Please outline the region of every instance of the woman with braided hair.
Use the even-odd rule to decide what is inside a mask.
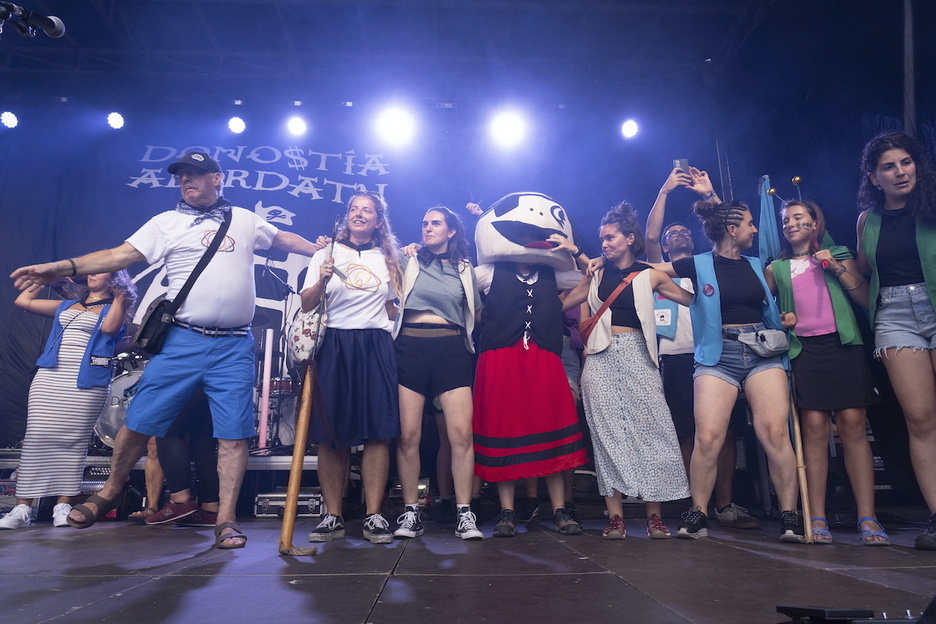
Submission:
[[[789,362],[785,355],[762,357],[739,339],[739,334],[767,329],[781,330],[795,324],[795,316],[779,311],[758,259],[741,254],[751,247],[757,232],[750,209],[741,202],[701,202],[695,203],[693,209],[713,247],[712,251],[657,266],[673,276],[689,277],[693,282],[696,295],[690,307],[695,341],[694,410],[696,425],[695,443],[690,466],[691,509],[682,514],[682,523],[676,537],[693,540],[707,535],[707,510],[715,482],[717,458],[725,438],[731,411],[742,388],[752,409],[754,430],[766,453],[770,474],[781,508],[781,541],[805,542],[803,520],[797,510],[798,491],[795,456],[788,432],[789,399],[787,373]]]

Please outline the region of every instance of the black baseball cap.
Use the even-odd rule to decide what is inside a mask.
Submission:
[[[193,151],[186,154],[176,162],[169,165],[167,168],[168,173],[174,175],[178,170],[184,166],[188,166],[200,169],[210,173],[217,173],[222,171],[218,162],[207,154],[203,152]]]

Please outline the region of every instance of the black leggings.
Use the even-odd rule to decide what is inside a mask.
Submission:
[[[165,474],[166,484],[171,494],[191,488],[191,460],[194,459],[196,475],[198,483],[198,497],[201,504],[219,502],[219,482],[217,470],[217,445],[213,435],[212,419],[207,397],[200,386],[182,409],[167,433],[166,437],[157,438],[157,448],[160,463]]]

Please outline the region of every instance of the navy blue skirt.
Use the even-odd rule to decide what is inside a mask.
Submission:
[[[389,332],[376,329],[346,330],[328,328],[317,356],[318,384],[313,390],[313,405],[310,435],[314,441],[337,448],[347,448],[363,444],[366,440],[386,440],[400,436],[399,401],[395,348]]]

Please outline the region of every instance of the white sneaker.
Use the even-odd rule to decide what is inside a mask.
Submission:
[[[464,540],[474,540],[483,539],[483,535],[476,525],[476,515],[470,511],[458,514],[457,526],[454,534]]]
[[[54,506],[53,511],[53,527],[61,527],[68,526],[67,517],[72,508],[71,504],[65,503],[59,503]]]
[[[32,510],[31,506],[23,504],[18,504],[0,520],[0,529],[15,529],[24,527],[28,527],[31,523],[32,515]]]
[[[424,530],[421,522],[420,511],[407,509],[404,513],[397,518],[397,523],[401,526],[392,534],[397,538],[414,538],[423,534]]]

